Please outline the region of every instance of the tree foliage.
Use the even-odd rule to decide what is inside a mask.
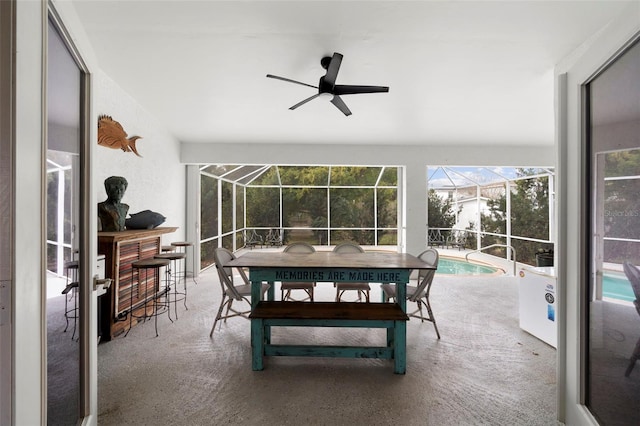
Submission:
[[[453,200],[449,198],[444,198],[439,196],[433,188],[428,191],[428,228],[452,228],[456,222],[456,215],[460,212],[461,208],[460,207],[456,213],[453,206]]]

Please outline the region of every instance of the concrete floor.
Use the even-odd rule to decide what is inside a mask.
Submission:
[[[442,338],[437,340],[432,324],[411,320],[407,327],[407,375],[395,375],[389,360],[280,357],[266,359],[264,372],[251,371],[249,322],[242,318],[232,318],[209,338],[209,332],[220,301],[221,293],[215,269],[211,268],[200,275],[197,286],[189,282],[188,311],[179,305],[179,319],[172,324],[165,316],[159,319],[160,336],[156,338],[152,321],[133,328],[128,335],[99,345],[99,425],[217,425],[221,424],[268,425],[556,425],[556,350],[520,329],[518,325],[517,283],[513,277],[468,277],[436,275],[430,299]],[[321,342],[327,344],[361,344],[384,341],[384,331],[375,329],[277,328],[273,331],[273,342]],[[335,292],[331,283],[317,286],[316,300],[332,300]],[[373,284],[372,300],[380,300],[379,287]]]

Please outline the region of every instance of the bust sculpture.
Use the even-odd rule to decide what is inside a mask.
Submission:
[[[125,220],[129,209],[129,205],[120,202],[127,188],[128,184],[127,180],[123,177],[117,176],[112,176],[103,181],[107,195],[107,200],[98,204],[99,230],[108,232],[121,231],[125,230]]]

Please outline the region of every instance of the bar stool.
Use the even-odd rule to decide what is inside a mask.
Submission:
[[[131,263],[133,270],[137,270],[138,279],[137,290],[139,296],[141,283],[143,283],[144,289],[143,303],[144,313],[136,318],[143,318],[145,322],[149,317],[154,317],[155,325],[156,337],[158,337],[157,320],[158,316],[163,314],[169,310],[168,301],[166,297],[169,288],[160,289],[160,269],[169,266],[171,260],[165,259],[148,258]],[[134,291],[134,283],[132,280],[130,294],[129,328],[126,333],[125,338],[131,329],[134,315],[133,297]],[[154,282],[152,288],[153,293],[149,295],[148,275],[150,270],[154,275]],[[150,314],[148,313],[147,306],[151,301],[152,309]],[[141,279],[142,272],[144,272],[144,280]],[[165,300],[161,301],[164,296]],[[169,316],[169,320],[173,321]]]
[[[65,307],[64,314],[66,322],[66,326],[63,332],[66,332],[69,326],[69,320],[73,318],[73,328],[72,339],[75,339],[76,323],[78,318],[77,293],[79,287],[78,276],[79,265],[78,261],[68,261],[64,265],[66,280],[66,285],[62,292],[65,298]],[[69,298],[73,298],[73,308],[68,307]]]
[[[173,252],[177,249],[176,248],[175,246],[168,245],[164,245],[161,247],[161,251],[162,253]]]
[[[178,242],[172,242],[171,245],[177,248],[180,252],[187,253],[187,247],[193,247],[193,243],[186,241],[180,241]],[[195,255],[195,249],[194,251],[194,255],[192,258],[192,270],[190,271],[186,270],[186,259],[185,262],[185,271],[184,269],[185,284],[186,286],[186,281],[187,273],[190,272],[192,273],[192,280],[197,286],[197,282],[195,274],[195,268],[196,264]]]
[[[188,310],[187,303],[186,304],[187,292],[186,279],[183,280],[183,289],[182,293],[177,290],[179,282],[185,268],[180,269],[181,261],[186,259],[186,254],[179,252],[155,254],[154,258],[159,259],[166,259],[170,261],[170,265],[165,268],[165,285],[167,289],[168,304],[173,303],[174,305],[175,318],[178,319],[177,308],[177,302],[183,300],[185,309]],[[171,299],[171,286],[173,286],[173,299]],[[171,318],[170,313],[170,307],[169,310],[169,318]]]

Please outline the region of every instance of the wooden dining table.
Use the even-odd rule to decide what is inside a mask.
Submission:
[[[224,266],[248,269],[252,288],[251,299],[252,310],[251,315],[252,368],[256,371],[263,370],[263,356],[308,356],[394,359],[394,373],[403,375],[406,371],[406,287],[411,271],[415,269],[434,269],[434,267],[409,254],[388,252],[373,252],[342,254],[326,251],[309,253],[261,252],[254,251],[242,255],[228,262]],[[394,303],[314,302],[275,301],[274,282],[301,282],[315,282],[319,285],[346,282],[395,283],[397,295]],[[387,329],[387,346],[271,345],[271,326],[354,327]],[[271,283],[266,300],[262,300],[262,282]]]

